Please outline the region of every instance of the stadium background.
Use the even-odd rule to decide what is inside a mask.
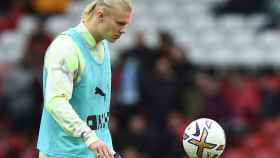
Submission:
[[[111,125],[113,140],[117,150],[122,152],[125,158],[186,158],[181,145],[182,135],[184,128],[191,120],[202,117],[208,117],[218,121],[226,129],[227,139],[227,147],[223,158],[278,158],[280,154],[280,76],[279,72],[280,60],[279,32],[280,4],[279,0],[134,0],[135,10],[134,18],[128,32],[122,39],[112,46],[113,78]],[[42,84],[41,80],[43,56],[46,49],[55,35],[69,27],[78,24],[81,12],[89,0],[1,0],[0,5],[0,158],[37,158],[36,142],[42,107]]]

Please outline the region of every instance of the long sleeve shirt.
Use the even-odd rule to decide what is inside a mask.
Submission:
[[[62,34],[57,37],[53,42],[48,49],[46,54],[44,64],[45,62],[44,68],[48,70],[48,75],[47,82],[48,82],[44,96],[45,105],[47,110],[62,128],[70,135],[74,137],[80,137],[86,132],[86,136],[84,139],[85,143],[88,145],[99,139],[94,131],[91,130],[87,125],[77,114],[69,102],[71,98],[73,90],[73,86],[74,82],[79,82],[83,73],[85,67],[85,63],[81,53],[78,47],[70,37]],[[93,36],[89,32],[86,27],[82,22],[74,29],[78,30],[91,48],[97,50],[92,52],[92,57],[101,61],[103,60],[104,56],[104,52],[100,51],[98,46]]]

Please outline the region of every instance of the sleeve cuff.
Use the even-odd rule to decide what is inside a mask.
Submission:
[[[87,136],[84,138],[84,141],[87,146],[88,146],[94,142],[100,139],[98,137],[95,132],[96,131],[91,131],[91,133]]]

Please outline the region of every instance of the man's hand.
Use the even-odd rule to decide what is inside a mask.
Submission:
[[[95,143],[90,144],[89,149],[93,151],[95,156],[95,158],[114,158],[114,152],[108,148],[102,140],[98,140],[94,142]]]

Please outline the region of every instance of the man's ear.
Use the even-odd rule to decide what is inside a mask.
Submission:
[[[104,20],[104,11],[102,9],[98,9],[96,12],[96,16],[98,20],[98,22],[101,22],[101,24]]]

